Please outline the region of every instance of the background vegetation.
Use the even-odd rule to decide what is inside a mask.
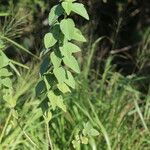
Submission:
[[[78,0],[86,6],[90,16],[90,22],[82,19],[75,15],[72,15],[77,25],[86,35],[88,42],[83,44],[77,43],[83,49],[82,53],[77,54],[82,69],[82,73],[76,77],[76,89],[70,94],[64,96],[67,112],[65,113],[57,109],[49,124],[49,128],[50,136],[54,150],[60,149],[61,150],[73,149],[73,145],[77,145],[76,149],[111,150],[149,150],[150,144],[150,50],[150,5],[149,0]],[[0,149],[4,150],[49,149],[47,131],[40,106],[43,104],[36,94],[36,87],[39,76],[39,70],[42,60],[40,56],[41,52],[44,48],[43,41],[44,34],[48,32],[49,28],[47,19],[51,7],[59,1],[51,0],[0,0],[0,51],[2,51],[15,62],[11,62],[15,67],[9,66],[9,70],[14,74],[10,76],[12,84],[12,99],[16,102],[15,109],[11,108],[2,98],[5,91],[2,91],[0,85]],[[82,143],[81,139],[84,129],[92,130],[94,136],[88,135],[88,144]],[[0,73],[0,80],[2,75]]]

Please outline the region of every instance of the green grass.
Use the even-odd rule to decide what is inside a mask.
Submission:
[[[50,136],[54,150],[58,149],[63,150],[73,149],[72,141],[73,141],[78,130],[83,130],[84,123],[90,122],[95,129],[101,133],[96,137],[89,137],[89,144],[86,145],[82,144],[77,149],[86,150],[134,150],[148,150],[150,146],[150,134],[149,130],[150,124],[150,89],[148,94],[144,94],[137,90],[135,85],[141,79],[134,76],[123,77],[120,73],[116,72],[112,68],[110,59],[109,58],[105,66],[105,70],[100,79],[92,81],[83,77],[82,74],[77,78],[77,89],[71,94],[69,94],[64,97],[67,108],[66,114],[59,110],[56,111],[49,124],[49,128]],[[36,97],[35,90],[35,85],[38,75],[38,70],[35,66],[31,73],[30,71],[22,71],[22,76],[15,80],[14,87],[16,87],[14,92],[17,103],[16,109],[18,113],[18,117],[12,110],[8,109],[7,105],[2,100],[0,107],[0,134],[4,130],[0,147],[3,150],[26,150],[31,149],[35,150],[38,149],[43,150],[48,149],[48,142],[46,126],[42,116],[42,112],[39,106],[42,102]]]

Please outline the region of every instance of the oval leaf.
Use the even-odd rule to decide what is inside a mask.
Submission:
[[[57,5],[53,7],[52,8],[49,14],[49,24],[50,26],[54,24],[60,15],[61,16],[63,13],[63,7],[62,9],[61,5]]]
[[[64,83],[61,83],[57,84],[58,89],[63,93],[66,93],[71,92],[68,86]]]
[[[52,52],[50,56],[52,63],[54,67],[54,68],[58,68],[60,66],[61,62],[61,56],[58,55],[54,52]]]
[[[72,39],[72,35],[74,35],[75,25],[73,20],[71,19],[63,19],[60,23],[60,27],[62,32],[68,40],[71,40]]]
[[[68,16],[71,12],[72,8],[72,2],[68,1],[69,2],[62,2],[62,6],[67,14]]]
[[[75,89],[75,81],[73,76],[70,71],[67,71],[67,79],[65,81],[66,84],[72,88]]]
[[[54,71],[53,71],[56,78],[57,78],[58,82],[59,83],[63,83],[66,79],[66,72],[64,68],[60,67],[58,68],[54,68]]]
[[[83,17],[88,20],[89,20],[89,16],[83,4],[79,3],[73,3],[72,7],[72,11]]]
[[[77,73],[80,73],[80,69],[77,61],[75,58],[76,57],[71,56],[69,57],[64,57],[63,60],[64,64],[70,68]]]
[[[74,33],[72,39],[82,42],[86,42],[86,41],[85,37],[84,37],[79,29],[75,28]]]
[[[53,36],[53,34],[51,33],[47,33],[44,37],[44,43],[46,48],[50,48],[50,47],[54,46],[57,41]]]

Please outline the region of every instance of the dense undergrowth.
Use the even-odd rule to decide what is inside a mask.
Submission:
[[[150,52],[149,48],[150,38],[150,31],[149,27],[145,26],[137,34],[133,34],[132,38],[140,34],[140,40],[136,43],[129,42],[130,45],[126,47],[124,43],[129,43],[126,38],[121,39],[120,31],[120,27],[116,28],[115,32],[110,36],[104,33],[108,30],[106,29],[99,35],[107,35],[99,37],[97,30],[102,23],[92,21],[88,24],[81,20],[78,22],[83,31],[87,32],[88,43],[82,45],[84,52],[77,54],[82,68],[81,74],[76,77],[76,90],[63,96],[67,111],[64,112],[57,108],[53,113],[55,115],[50,116],[49,129],[46,125],[43,113],[49,107],[36,95],[37,85],[39,78],[39,69],[42,62],[41,52],[44,48],[42,43],[41,38],[47,30],[47,22],[45,15],[47,16],[48,8],[52,6],[55,2],[49,3],[45,1],[36,0],[32,1],[28,0],[14,2],[10,0],[10,3],[0,1],[0,16],[0,54],[4,53],[13,60],[8,64],[7,68],[9,72],[6,76],[11,83],[7,82],[4,84],[13,86],[8,91],[0,90],[0,150],[43,150],[50,149],[50,145],[55,150],[73,150],[71,149],[83,150],[149,150],[150,144],[150,95],[149,60]],[[93,9],[99,2],[87,1],[89,11]],[[5,92],[7,97],[11,89],[11,98],[12,102],[6,102],[3,97]],[[116,2],[114,5],[122,9],[123,3]],[[133,62],[126,67],[123,65],[126,60]],[[111,6],[108,1],[104,3],[101,0],[100,4],[107,5],[107,3]],[[0,73],[0,83],[4,76]],[[90,12],[90,16],[95,16],[95,13]],[[136,50],[131,54],[130,49]],[[133,4],[139,3],[134,0]],[[92,24],[96,25],[91,29]],[[106,16],[104,20],[109,20]],[[49,101],[44,96],[45,101]],[[9,13],[1,13],[7,11]],[[14,103],[15,107],[11,107]],[[106,15],[108,13],[102,12]],[[79,19],[75,17],[76,21]],[[1,62],[0,67],[3,66]],[[28,49],[32,49],[30,52]]]
[[[92,81],[86,79],[81,75],[76,78],[77,84],[77,89],[71,94],[64,97],[67,108],[66,114],[56,109],[56,115],[51,120],[49,124],[50,126],[50,134],[54,149],[73,149],[72,141],[76,139],[78,134],[81,134],[85,124],[89,121],[95,129],[99,132],[98,136],[94,138],[89,137],[89,144],[85,145],[81,144],[78,149],[114,149],[128,150],[134,149],[138,150],[143,149],[148,150],[150,145],[149,121],[150,117],[149,107],[150,99],[150,93],[144,94],[135,89],[134,84],[140,80],[137,76],[132,76],[124,77],[119,73],[114,71],[111,66],[111,58],[107,60],[104,71],[100,81],[99,79]],[[42,112],[38,105],[41,105],[40,100],[36,97],[34,88],[36,83],[37,75],[37,68],[35,65],[32,72],[22,71],[22,77],[15,80],[15,95],[19,95],[17,101],[16,109],[19,115],[15,116],[10,116],[12,112],[8,108],[6,104],[2,102],[0,106],[1,111],[0,115],[1,119],[1,131],[4,130],[4,125],[8,122],[6,129],[1,140],[1,149],[48,149],[45,124],[42,116]]]

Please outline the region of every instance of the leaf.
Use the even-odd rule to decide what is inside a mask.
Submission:
[[[66,107],[63,102],[62,96],[60,95],[56,96],[58,95],[54,95],[56,94],[52,91],[49,91],[47,96],[48,96],[49,99],[51,103],[53,110],[57,109],[56,108],[56,106],[60,108],[64,111],[66,111]]]
[[[47,94],[47,96],[49,100],[53,110],[55,110],[57,105],[57,98],[58,98],[54,93],[53,91],[49,91]]]
[[[89,122],[87,122],[84,127],[83,131],[83,135],[88,136],[86,135],[91,136],[98,136],[99,134],[99,133],[96,129],[95,130]]]
[[[99,133],[96,129],[92,128],[91,131],[90,129],[88,135],[93,136],[98,136],[99,134]]]
[[[44,37],[44,44],[47,49],[53,46],[54,46],[57,41],[54,37],[52,33],[47,33]]]
[[[9,65],[9,60],[7,56],[1,51],[0,54],[0,68],[2,68],[8,65]]]
[[[61,52],[63,56],[69,57],[73,54],[71,53],[75,53],[81,51],[81,49],[77,46],[74,44],[70,42],[65,42],[67,43],[64,43],[63,47],[60,48]]]
[[[88,20],[89,20],[89,16],[83,4],[79,3],[73,3],[72,7],[72,11],[83,17]]]
[[[75,58],[76,57],[71,56],[69,57],[64,57],[63,60],[64,64],[70,68],[77,73],[80,73],[80,69],[77,61]]]
[[[5,46],[4,42],[0,39],[0,49],[3,49]]]
[[[74,35],[75,28],[75,24],[73,20],[71,19],[63,19],[60,23],[60,28],[62,32],[68,40],[71,40],[72,39],[72,35]]]
[[[40,67],[40,74],[43,75],[47,70],[49,66],[50,61],[48,57],[45,57]]]
[[[63,14],[63,9],[61,5],[55,5],[57,6],[53,6],[49,14],[49,24],[50,26],[54,24],[58,18],[59,17]]]
[[[3,68],[1,69],[0,70],[0,77],[7,77],[12,75],[13,74],[9,71],[7,70],[9,69]]]
[[[76,149],[80,147],[80,140],[73,140],[72,143],[74,148]]]
[[[12,88],[12,82],[10,78],[5,78],[1,80],[1,82],[4,86],[8,88]]]
[[[60,65],[61,64],[61,60],[62,60],[60,55],[56,54],[56,52],[52,52],[50,56],[52,63],[54,67],[54,68],[58,68]]]
[[[51,86],[48,81],[46,77],[47,76],[44,76],[44,80],[46,87],[47,91],[49,91],[50,90]]]
[[[64,83],[61,83],[57,84],[58,89],[63,93],[66,93],[71,92],[68,86]]]
[[[63,110],[65,113],[66,111],[66,107],[63,101],[62,96],[58,96],[60,97],[57,99],[57,106]]]
[[[50,111],[46,111],[43,116],[44,116],[45,121],[48,123],[49,123],[49,122],[52,118],[52,113]]]
[[[53,35],[53,36],[56,40],[60,40],[60,39],[63,35],[61,32],[59,23],[56,24],[52,27],[51,32]]]
[[[84,136],[88,135],[89,131],[93,128],[91,124],[89,123],[91,122],[87,122],[84,126],[83,133]]]
[[[4,89],[3,92],[4,92],[3,99],[8,103],[10,108],[14,108],[16,105],[16,99],[11,97],[13,97],[13,92],[12,88],[7,88],[9,89]]]
[[[39,96],[45,89],[45,84],[43,80],[39,81],[39,82],[36,87],[35,89],[36,91],[36,95]]]
[[[86,42],[86,41],[85,37],[84,37],[79,29],[75,28],[74,32],[73,33],[72,39],[82,42]]]
[[[71,73],[72,72],[67,71],[67,79],[65,81],[66,84],[72,88],[75,89],[75,82],[74,78]]]
[[[54,68],[54,71],[53,71],[56,78],[57,78],[58,82],[59,83],[63,83],[66,79],[66,72],[64,68],[60,67],[58,68]]]
[[[67,14],[68,16],[71,12],[73,3],[72,5],[72,1],[65,1],[67,2],[62,2],[62,6]]]
[[[88,144],[88,138],[83,136],[82,138],[81,136],[81,140],[82,144]]]

